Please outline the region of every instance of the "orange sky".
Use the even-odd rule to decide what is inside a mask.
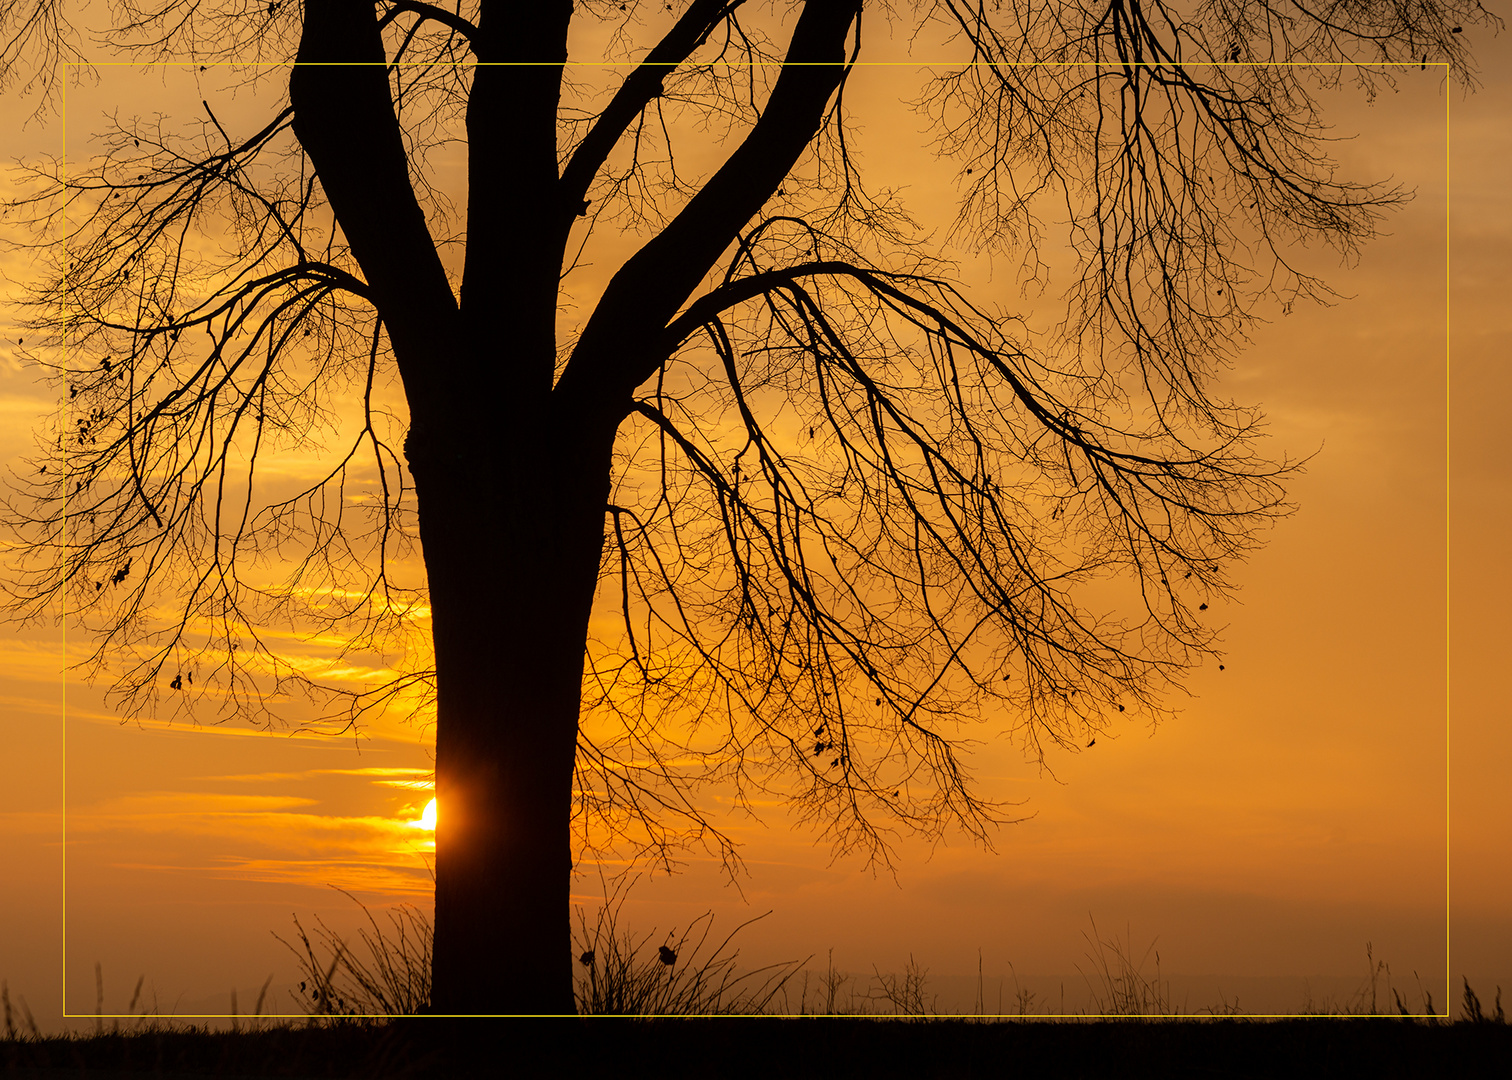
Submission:
[[[1512,49],[1503,41],[1475,41],[1487,85],[1468,101],[1450,90],[1447,228],[1444,90],[1430,71],[1369,108],[1347,100],[1329,119],[1366,134],[1338,154],[1354,177],[1390,175],[1419,191],[1352,270],[1314,261],[1351,300],[1331,309],[1303,309],[1260,330],[1225,386],[1238,400],[1263,403],[1277,450],[1319,454],[1291,491],[1302,507],[1238,576],[1242,602],[1220,610],[1227,669],[1197,671],[1179,717],[1153,733],[1130,725],[1083,754],[1051,756],[1054,778],[1039,773],[1006,741],[987,741],[973,760],[986,794],[1022,800],[1029,820],[1001,831],[992,854],[957,836],[933,852],[902,842],[897,877],[868,875],[771,807],[761,823],[729,820],[750,870],[739,897],[709,864],[692,859],[679,876],[641,881],[625,911],[632,927],[665,929],[713,908],[724,926],[772,910],[742,937],[751,960],[832,954],[838,969],[900,971],[911,955],[938,975],[985,971],[1075,975],[1091,913],[1104,930],[1129,928],[1140,949],[1156,936],[1167,975],[1364,975],[1366,941],[1407,986],[1414,969],[1443,1001],[1447,775],[1453,977],[1512,987],[1512,797],[1507,794],[1512,738],[1505,692],[1509,463],[1500,416],[1507,393],[1509,186]],[[394,720],[370,728],[362,740],[119,722],[99,707],[97,690],[63,679],[60,632],[38,627],[0,632],[0,707],[6,776],[0,788],[0,974],[46,1026],[61,1017],[65,944],[69,1011],[93,1012],[95,962],[104,968],[107,1010],[121,1009],[141,973],[166,1011],[222,1010],[234,985],[245,1007],[269,973],[286,986],[294,963],[272,936],[319,912],[336,928],[355,925],[356,907],[327,885],[343,886],[373,905],[426,900],[425,833],[406,825],[426,802],[424,731]],[[923,123],[888,110],[900,72],[871,68],[858,77],[863,151],[877,183],[907,184],[909,203],[927,218],[951,190],[910,135]],[[13,464],[47,400],[14,356],[13,312],[0,314],[0,457]],[[106,71],[99,90],[70,97],[70,150],[89,110],[164,93],[135,72]],[[21,129],[13,107],[5,128],[14,155],[57,144],[58,127]],[[967,260],[974,296],[1011,303],[1012,290]],[[65,702],[69,848],[66,895],[61,847]],[[592,875],[578,883],[585,900],[599,888]],[[0,267],[13,278],[24,268],[10,255]]]

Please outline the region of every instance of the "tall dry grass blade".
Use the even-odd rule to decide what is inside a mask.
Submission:
[[[1414,978],[1418,985],[1424,1001],[1424,1011],[1426,1015],[1432,1017],[1437,1016],[1432,997],[1431,989],[1424,986],[1416,971],[1414,971]],[[1447,1008],[1445,1014],[1447,1017]]]
[[[1034,1008],[1036,996],[1034,991],[1021,985],[1017,977],[1016,969],[1010,960],[1009,964],[1010,974],[1015,984],[1015,1003],[1016,1012],[1020,1017],[1031,1015]],[[1002,1015],[1002,1006],[1001,995],[1002,987],[1000,981],[999,996],[999,1015]]]
[[[1126,929],[1126,942],[1102,938],[1090,913],[1092,935],[1082,934],[1096,951],[1086,954],[1099,984],[1094,986],[1091,978],[1076,965],[1093,996],[1097,1014],[1123,1017],[1173,1015],[1168,985],[1162,986],[1160,974],[1160,961],[1156,938],[1137,962],[1133,959],[1132,932]],[[1153,981],[1145,976],[1144,967],[1153,953],[1155,962],[1155,973]]]
[[[934,1015],[937,998],[931,999],[926,1003],[925,992],[928,971],[917,964],[911,954],[902,976],[891,974],[884,975],[874,967],[878,990],[875,994],[869,996],[870,1000],[885,1001],[890,1005],[894,1016],[921,1019]]]
[[[17,999],[25,1020],[29,1035],[33,1039],[41,1039],[42,1035],[25,999],[24,996],[18,995]]]
[[[804,961],[777,963],[743,973],[737,973],[738,950],[729,950],[734,937],[766,914],[741,922],[709,952],[713,915],[711,911],[694,920],[680,935],[675,927],[653,948],[654,930],[639,938],[619,928],[619,917],[630,886],[637,879],[619,881],[611,890],[605,881],[605,899],[590,930],[584,910],[578,907],[574,946],[580,969],[575,981],[578,1012],[586,1014],[631,1015],[695,1015],[766,1013]]]
[[[257,998],[254,1010],[254,1016],[261,1016],[267,992],[274,976],[270,974],[265,981],[260,990]]]
[[[295,917],[299,948],[274,934],[295,956],[305,977],[297,992],[305,996],[302,1005],[314,1016],[368,1017],[419,1014],[429,1007],[433,927],[427,915],[407,903],[389,913],[390,930],[386,933],[367,906],[350,893],[337,888],[362,909],[370,928],[359,928],[357,937],[367,952],[367,960],[361,959],[348,943],[316,917],[317,927],[312,937]],[[317,954],[329,951],[329,964]]]

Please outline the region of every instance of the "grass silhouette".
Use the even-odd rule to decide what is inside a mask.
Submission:
[[[622,908],[633,881],[621,880],[598,908],[592,928],[582,907],[576,909],[575,949],[579,969],[575,981],[578,1012],[587,1015],[695,1016],[769,1013],[804,961],[784,961],[738,974],[736,964],[740,952],[730,946],[736,935],[771,912],[740,923],[710,950],[713,912],[705,912],[680,933],[674,928],[652,949],[658,933],[654,929],[638,938],[621,925]]]
[[[578,1014],[646,1017],[748,1015],[939,1019],[963,1017],[941,1013],[928,985],[928,972],[911,957],[902,974],[874,971],[865,981],[834,968],[832,950],[823,973],[810,971],[807,957],[740,971],[735,937],[770,912],[742,922],[721,938],[713,935],[714,913],[706,912],[684,928],[635,934],[624,926],[623,908],[633,881],[620,880],[592,915],[577,907],[573,939]],[[353,942],[330,928],[318,915],[309,929],[295,916],[293,940],[274,935],[296,957],[301,981],[292,993],[303,1021],[264,1015],[271,975],[262,986],[251,1013],[239,1013],[235,989],[231,993],[231,1031],[257,1031],[297,1023],[314,1026],[422,1015],[429,1011],[433,927],[428,914],[405,903],[387,911],[387,926],[350,891],[338,889],[360,908],[366,925],[359,925]],[[1069,1013],[1015,982],[1013,998],[989,1012],[980,974],[972,1020],[1182,1018],[1162,977],[1156,941],[1139,953],[1129,937],[1105,936],[1091,919],[1086,968],[1076,965],[1090,993],[1091,1006]],[[1389,1016],[1432,1023],[1448,1021],[1414,971],[1416,1007],[1411,1009],[1385,963],[1366,942],[1367,976],[1349,997],[1314,999],[1309,988],[1297,1016],[1327,1018]],[[96,963],[96,1037],[195,1029],[188,1019],[164,1015],[140,997],[146,977],[138,978],[125,1018],[117,1016],[105,1027],[103,973]],[[23,998],[12,999],[8,985],[0,980],[0,1005],[6,1042],[45,1039]],[[1488,1009],[1465,977],[1458,1020],[1475,1024],[1507,1025],[1499,985]],[[1223,1000],[1185,1015],[1190,1018],[1244,1017],[1237,1001]]]
[[[360,906],[369,926],[358,930],[358,937],[368,956],[364,960],[341,936],[329,929],[317,915],[315,929],[309,933],[295,916],[297,945],[275,935],[296,957],[302,977],[297,989],[301,1006],[313,1016],[377,1016],[416,1015],[425,1011],[430,1001],[433,927],[428,915],[413,905],[405,904],[389,911],[390,926],[388,935],[370,910],[346,890],[337,889]],[[329,959],[317,954],[323,950]]]
[[[529,1029],[537,1067],[509,1058],[518,1076],[559,1076],[570,1059],[573,1073],[705,1077],[913,1075],[957,1079],[1001,1075],[1004,1062],[1066,1076],[1173,1075],[1199,1070],[1231,1076],[1290,1075],[1338,1062],[1383,1075],[1497,1075],[1512,1061],[1512,1038],[1498,990],[1487,1008],[1466,979],[1456,1022],[1432,1010],[1432,998],[1418,982],[1419,1012],[1410,1011],[1387,966],[1367,944],[1368,975],[1345,999],[1304,1002],[1307,1019],[1261,1020],[1240,1015],[1236,1001],[1177,1017],[1154,943],[1142,950],[1091,925],[1084,975],[1092,1005],[1080,1016],[1049,1015],[1049,1004],[1021,986],[994,1015],[940,1015],[925,970],[911,957],[903,972],[858,976],[835,970],[832,953],[821,973],[795,960],[741,972],[733,941],[755,918],[720,937],[708,912],[681,930],[634,933],[625,927],[624,904],[629,886],[622,882],[591,915],[579,908],[574,933],[578,1018]],[[347,892],[366,920],[349,940],[318,919],[283,942],[300,962],[299,1018],[264,1016],[269,984],[265,982],[250,1014],[238,1015],[234,991],[229,1032],[160,1013],[138,979],[126,1017],[105,1018],[103,974],[96,965],[97,1013],[92,1032],[44,1036],[25,1004],[0,981],[0,1075],[179,1076],[426,1078],[491,1074],[500,1068],[500,1046],[520,1041],[493,1024],[443,1018],[400,1020],[426,1011],[429,999],[431,923],[424,910],[405,904],[380,917]],[[755,1027],[716,1018],[735,1014],[805,1018]],[[988,1011],[979,971],[975,1012]]]

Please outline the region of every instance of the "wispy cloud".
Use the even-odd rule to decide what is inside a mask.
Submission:
[[[37,421],[56,410],[59,403],[57,399],[50,399],[22,394],[0,393],[0,415],[23,417],[30,421]]]
[[[224,856],[211,865],[146,862],[121,862],[110,864],[116,869],[180,874],[214,879],[318,887],[333,885],[350,890],[399,897],[429,898],[433,891],[433,883],[426,865],[396,865],[386,862],[358,862],[347,860],[299,859],[242,859]]]
[[[213,781],[268,783],[295,781],[326,775],[343,775],[375,778],[375,783],[417,790],[429,790],[434,788],[433,769],[410,767],[368,767],[355,769],[312,769],[293,772],[272,772],[207,776],[200,779]]]
[[[0,668],[4,673],[7,683],[18,681],[30,681],[59,684],[64,673],[64,655],[61,643],[13,638],[0,638]]]
[[[191,816],[263,814],[268,812],[317,805],[318,799],[288,795],[243,795],[206,792],[156,791],[126,794],[70,813],[70,827],[75,821],[108,820],[130,817],[134,819],[158,816],[175,816],[187,813]]]
[[[262,795],[198,791],[154,791],[125,794],[67,816],[70,859],[117,869],[164,869],[224,878],[315,885],[336,884],[351,888],[409,894],[424,892],[429,889],[427,864],[434,852],[433,834],[405,816],[319,814],[311,811],[320,801],[303,795]],[[369,770],[311,770],[322,773],[365,773]],[[175,853],[164,860],[165,849]]]

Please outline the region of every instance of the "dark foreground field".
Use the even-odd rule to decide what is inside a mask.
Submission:
[[[288,1077],[292,1078],[511,1077],[724,1077],[769,1080],[788,1077],[949,1077],[1260,1076],[1478,1077],[1512,1075],[1512,1024],[1429,1023],[1384,1019],[1030,1022],[910,1021],[856,1018],[634,1020],[602,1017],[512,1021],[405,1020],[378,1024],[223,1033],[167,1032],[0,1041],[0,1075],[6,1077]]]

